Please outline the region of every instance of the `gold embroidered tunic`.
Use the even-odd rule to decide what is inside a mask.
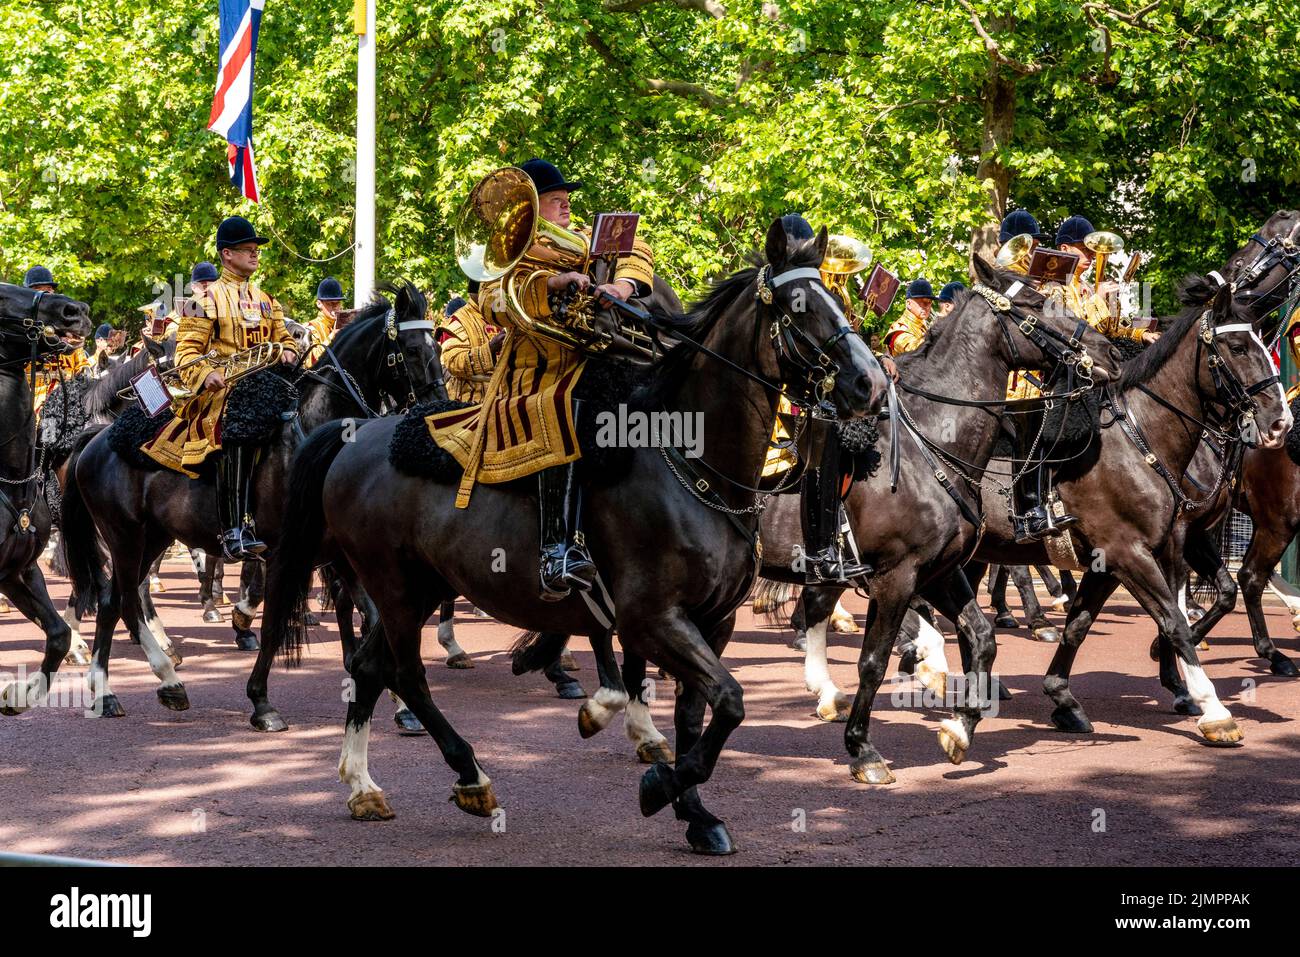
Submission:
[[[485,388],[483,405],[431,415],[425,419],[433,439],[460,462],[465,471],[456,497],[456,508],[466,508],[475,482],[500,483],[532,475],[548,467],[565,464],[580,457],[571,396],[580,378],[585,358],[569,346],[534,332],[531,321],[519,321],[505,310],[500,280],[482,285],[477,304],[485,323],[505,329],[507,333],[498,361]],[[520,265],[525,272],[518,284],[520,305],[529,320],[551,317],[546,281],[563,270]],[[653,255],[649,247],[637,239],[633,252],[619,258],[611,281],[632,280],[641,296],[649,291],[653,278]]]
[[[500,327],[486,322],[476,303],[468,302],[453,313],[443,326],[441,332],[441,361],[447,376],[447,387],[449,398],[461,402],[478,403],[483,401],[487,384],[491,379],[496,363],[490,344],[493,337],[504,330]]]
[[[283,311],[275,299],[247,280],[241,280],[225,268],[204,294],[194,296],[179,323],[176,340],[175,362],[177,366],[199,359],[181,373],[183,384],[195,394],[142,450],[162,465],[194,477],[192,469],[221,447],[221,421],[230,388],[213,393],[202,389],[205,378],[218,367],[202,357],[214,350],[221,359],[264,342],[278,342],[287,349],[296,350],[296,344],[285,326]]]
[[[885,344],[892,357],[914,350],[920,346],[928,330],[929,324],[927,320],[920,317],[905,308],[902,316],[891,325],[885,334]]]

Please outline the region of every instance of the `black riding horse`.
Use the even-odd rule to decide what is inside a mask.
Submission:
[[[633,448],[625,476],[585,489],[585,537],[610,595],[624,652],[655,662],[678,679],[676,765],[656,764],[641,779],[641,810],[647,817],[672,803],[694,851],[727,854],[733,846],[722,822],[705,810],[696,787],[708,781],[728,737],[744,718],[742,689],[720,659],[755,573],[756,492],[784,381],[804,408],[828,399],[843,418],[876,411],[886,388],[883,373],[819,278],[827,233],[806,241],[792,238],[780,219],[768,231],[765,266],[743,270],[717,286],[705,302],[685,316],[660,320],[697,345],[678,345],[645,396],[649,408],[701,416],[707,452],[699,461],[667,448]],[[388,451],[397,422],[367,424],[350,444],[342,442],[336,425],[311,435],[295,460],[285,541],[270,566],[262,645],[283,644],[291,650],[303,636],[293,611],[304,599],[323,534],[378,607],[382,627],[368,634],[352,663],[356,699],[349,703],[340,773],[351,788],[348,804],[357,819],[392,817],[386,800],[369,775],[365,755],[373,705],[385,685],[396,691],[420,719],[457,775],[452,798],[467,813],[490,815],[497,805],[489,778],[430,698],[420,654],[420,629],[442,600],[460,593],[501,621],[559,636],[586,634],[602,660],[608,659],[612,633],[577,595],[555,603],[541,600],[537,588],[539,541],[535,487],[526,482],[476,486],[467,509],[454,508],[455,485],[409,475],[390,465]],[[537,646],[537,656],[550,661],[557,649]]]
[[[60,337],[71,334],[83,337],[90,332],[89,306],[61,295],[0,283],[0,589],[20,612],[41,627],[46,636],[46,649],[39,673],[25,683],[13,682],[0,690],[0,713],[14,714],[38,702],[49,690],[50,680],[70,648],[71,630],[53,606],[37,561],[48,540],[51,522],[49,508],[38,487],[46,472],[42,449],[38,450],[29,366],[65,349]]]
[[[156,557],[175,539],[213,555],[220,551],[216,493],[210,479],[193,479],[172,470],[145,468],[130,458],[117,454],[107,429],[86,440],[74,457],[64,499],[64,528],[70,569],[77,592],[97,597],[95,669],[103,675],[104,715],[116,716],[123,713],[106,680],[112,634],[119,619],[140,620],[138,588]],[[411,285],[394,286],[394,304],[378,298],[335,338],[325,358],[295,376],[296,407],[277,428],[258,469],[252,498],[259,531],[273,552],[278,541],[290,458],[305,432],[325,421],[349,415],[358,424],[389,402],[398,405],[444,394],[430,322],[426,321],[424,297]],[[188,696],[147,624],[139,631],[153,670],[162,682],[157,694],[164,705],[175,710],[188,709]],[[110,588],[96,531],[107,547],[113,570]]]

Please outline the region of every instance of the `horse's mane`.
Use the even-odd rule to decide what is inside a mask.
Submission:
[[[145,369],[152,362],[147,347],[142,347],[136,354],[110,366],[102,376],[93,380],[86,388],[83,394],[83,407],[88,417],[103,416],[118,401],[117,394],[130,385],[131,378]]]
[[[1196,325],[1207,304],[1215,298],[1212,293],[1208,299],[1203,298],[1204,290],[1201,283],[1217,292],[1218,287],[1203,277],[1189,275],[1180,288],[1179,299],[1188,303],[1158,340],[1122,366],[1117,388],[1122,391],[1150,381],[1176,351],[1184,338]]]
[[[426,314],[427,303],[423,293],[413,284],[404,279],[393,282],[380,284],[372,297],[358,312],[355,318],[338,332],[331,343],[331,349],[347,349],[353,345],[352,339],[362,340],[375,335],[375,327],[383,322],[389,308],[393,309],[399,322],[422,319]],[[392,303],[381,293],[387,293],[392,296]]]
[[[755,252],[748,258],[755,264],[740,270],[728,277],[712,283],[703,299],[693,302],[685,313],[677,314],[656,307],[651,310],[656,319],[689,337],[696,342],[703,342],[720,319],[754,281],[763,258]],[[680,346],[671,350],[668,355],[659,365],[654,381],[654,387],[659,396],[670,396],[680,384],[697,353],[688,346]],[[786,268],[815,267],[820,265],[822,258],[815,238],[794,246],[788,257]]]

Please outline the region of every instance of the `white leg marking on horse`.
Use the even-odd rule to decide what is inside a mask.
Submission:
[[[1274,572],[1270,578],[1268,587],[1286,606],[1293,614],[1300,611],[1300,592],[1292,584],[1288,582],[1279,574]]]
[[[828,667],[826,638],[829,621],[825,619],[807,627],[806,636],[805,669],[805,683],[808,691],[820,695],[828,685],[834,693],[834,686],[829,675]]]
[[[371,778],[368,772],[368,743],[371,722],[367,720],[360,728],[355,728],[349,721],[345,728],[345,736],[339,764],[339,776],[341,781],[349,786],[351,790],[349,800],[361,794],[377,792],[382,794],[382,790]]]
[[[1184,620],[1190,627],[1191,623],[1188,613],[1186,591],[1185,587],[1179,587],[1177,599],[1179,610]]]
[[[625,709],[630,701],[627,692],[619,692],[602,686],[588,700],[583,707],[588,719],[598,727],[602,729],[608,726],[616,714]]]
[[[447,620],[439,623],[437,630],[437,639],[439,643],[447,652],[449,657],[465,653],[455,638],[453,620]]]
[[[151,627],[151,621],[157,619],[146,620],[142,619],[139,624],[139,634],[142,647],[145,652],[154,673],[159,679],[163,687],[173,687],[181,685],[181,681],[177,676],[171,659],[167,654]]]
[[[245,599],[241,599],[236,603],[235,608],[241,613],[251,618],[255,616],[256,612],[255,608]]]
[[[853,633],[858,630],[856,622],[853,616],[843,605],[841,601],[838,601],[831,615],[831,625],[839,633]]]
[[[951,673],[946,657],[946,649],[943,635],[923,617],[919,616],[919,627],[917,637],[914,643],[917,654],[917,672],[919,678],[923,670],[946,676]]]
[[[626,702],[625,713],[625,731],[630,741],[639,748],[643,745],[653,745],[666,742],[666,738],[654,725],[649,707],[637,697],[633,696]]]
[[[1231,719],[1231,714],[1220,701],[1212,683],[1202,668],[1180,660],[1189,693],[1194,702],[1202,709],[1203,715],[1198,721],[1199,726],[1207,722]]]

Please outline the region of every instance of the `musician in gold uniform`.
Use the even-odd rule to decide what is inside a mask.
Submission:
[[[1135,329],[1129,320],[1120,316],[1118,297],[1118,283],[1104,279],[1096,289],[1088,280],[1095,261],[1095,254],[1083,241],[1094,230],[1091,222],[1081,215],[1074,215],[1064,221],[1056,233],[1056,245],[1059,249],[1079,254],[1080,260],[1068,284],[1051,283],[1044,286],[1043,291],[1051,299],[1064,304],[1076,316],[1085,320],[1097,331],[1110,338],[1128,338],[1146,345],[1159,339],[1159,333],[1152,330]]]
[[[340,282],[334,277],[327,277],[318,284],[316,295],[317,315],[306,324],[310,337],[310,350],[305,364],[310,366],[316,363],[341,327],[340,319],[342,311],[343,291]]]
[[[221,425],[229,390],[222,371],[205,357],[212,350],[222,359],[266,341],[282,345],[281,361],[290,363],[296,360],[295,342],[285,326],[283,313],[276,300],[250,281],[259,263],[259,247],[270,240],[258,235],[249,221],[239,216],[226,218],[218,227],[216,240],[222,273],[204,292],[185,302],[177,333],[175,363],[179,367],[190,363],[181,373],[183,384],[195,394],[142,450],[162,465],[195,478],[193,468],[221,449]],[[218,504],[223,528],[222,545],[227,560],[238,561],[260,554],[266,547],[256,536],[248,498],[258,451],[233,445],[219,459],[217,473]]]
[[[482,284],[476,302],[485,324],[505,330],[499,359],[484,389],[483,406],[434,414],[427,419],[431,434],[466,469],[456,497],[456,507],[467,508],[475,482],[498,483],[538,474],[541,517],[541,596],[547,600],[561,600],[574,588],[588,590],[597,573],[577,528],[579,497],[573,487],[573,464],[580,456],[572,395],[584,368],[585,357],[571,346],[538,333],[507,310],[501,283],[515,275],[522,310],[531,321],[551,319],[553,301],[572,285],[599,298],[625,300],[650,294],[653,277],[653,256],[649,247],[637,239],[633,251],[620,257],[610,281],[596,287],[586,272],[547,267],[527,257],[502,279]],[[566,181],[558,169],[546,160],[532,159],[518,167],[531,179],[538,195],[540,217],[555,226],[570,229],[570,196],[582,183]]]
[[[929,328],[934,296],[933,289],[928,280],[922,278],[911,281],[907,286],[904,312],[890,327],[886,333],[885,342],[891,355],[897,356],[913,350],[920,346]]]

